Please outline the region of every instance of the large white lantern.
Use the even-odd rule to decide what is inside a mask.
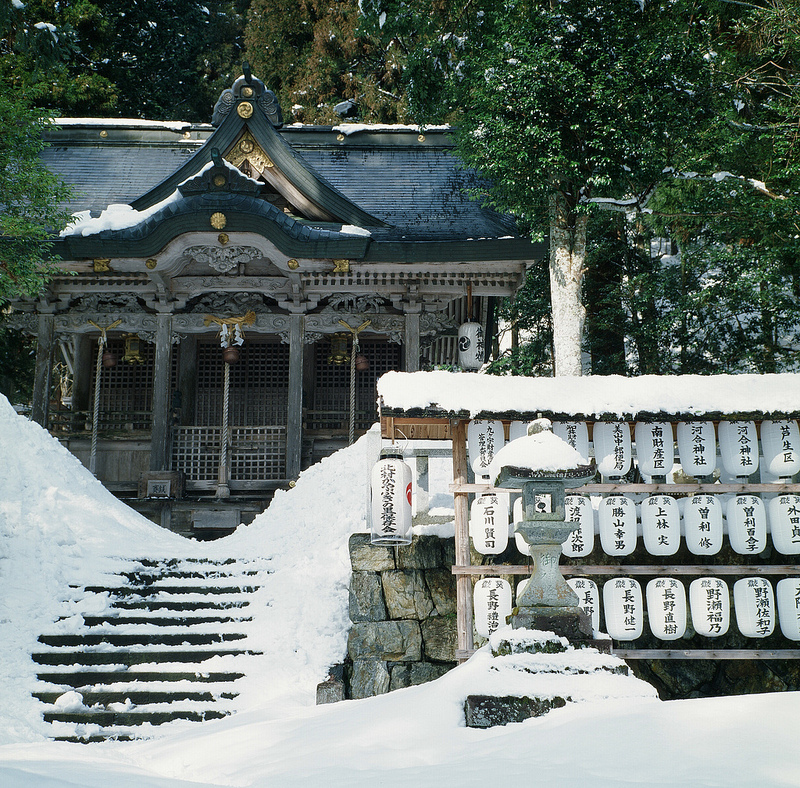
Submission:
[[[469,321],[460,325],[458,332],[458,361],[461,368],[467,370],[477,370],[483,365],[485,352],[485,341],[483,327],[477,322]]]
[[[380,459],[373,467],[371,475],[371,543],[375,545],[406,545],[412,542],[412,473],[410,468],[403,460],[401,451],[396,447],[382,449]]]
[[[523,504],[522,496],[520,495],[515,500],[513,506],[513,522],[515,526],[524,519]],[[531,556],[531,547],[524,539],[521,534],[514,532],[515,543],[518,550],[522,555]]]
[[[471,505],[469,525],[469,533],[477,552],[484,555],[494,555],[502,553],[507,548],[509,532],[508,496],[495,493],[487,493],[476,497]]]
[[[782,634],[788,639],[795,641],[800,641],[800,577],[781,579],[777,584],[776,590],[778,617]]]
[[[574,448],[585,459],[589,460],[589,446],[588,427],[586,422],[553,422],[552,427],[553,433]]]
[[[593,439],[596,465],[599,472],[605,477],[622,477],[630,470],[632,459],[631,441],[629,425],[624,422],[594,422]]]
[[[732,549],[739,554],[746,555],[761,553],[766,547],[767,524],[765,507],[762,500],[758,496],[752,495],[736,495],[729,499],[726,506],[726,514],[729,538]]]
[[[565,519],[570,522],[577,523],[578,527],[568,536],[562,547],[562,551],[565,556],[573,558],[589,556],[594,548],[594,510],[589,497],[581,495],[566,495],[565,500]]]
[[[680,547],[680,510],[676,501],[668,496],[652,496],[641,502],[641,513],[642,531],[645,547],[650,555],[674,555]]]
[[[730,623],[730,600],[728,586],[722,579],[711,577],[701,577],[691,582],[689,591],[692,626],[697,634],[704,637],[717,637],[727,633]]]
[[[640,585],[637,581],[631,578],[614,578],[605,582],[603,586],[603,607],[607,632],[610,637],[619,641],[627,641],[634,640],[641,636],[643,629],[643,610],[642,593]]]
[[[473,596],[475,629],[480,636],[487,638],[497,629],[506,624],[506,620],[512,610],[512,592],[510,584],[506,580],[499,578],[486,578],[477,582],[475,586]]]
[[[636,507],[633,499],[626,496],[610,496],[601,500],[598,511],[599,534],[603,551],[610,556],[623,556],[635,552],[637,540],[637,526]]]
[[[578,607],[588,615],[591,621],[593,634],[596,638],[599,633],[599,622],[600,606],[599,591],[596,584],[593,580],[586,578],[571,578],[566,581],[579,598]]]
[[[775,625],[775,601],[772,587],[768,580],[760,577],[748,577],[737,581],[734,585],[733,591],[736,622],[741,634],[747,637],[756,638],[766,637],[773,633]]]
[[[526,437],[528,434],[527,430],[530,423],[522,421],[511,421],[509,427],[509,442],[517,439],[521,437]]]
[[[753,421],[721,421],[719,425],[719,436],[720,452],[723,468],[730,475],[736,477],[746,477],[758,471],[759,457],[759,450],[756,426]]]
[[[667,577],[654,579],[648,582],[646,588],[646,598],[649,626],[653,635],[658,639],[667,641],[681,639],[686,632],[687,614],[686,592],[682,583],[676,579]]]
[[[503,424],[501,420],[473,420],[468,423],[467,436],[469,461],[476,477],[482,477],[488,474],[488,469],[495,455],[505,444]]]
[[[679,460],[683,470],[688,476],[699,477],[710,476],[716,468],[716,439],[713,421],[703,421],[701,422],[679,422],[677,428],[677,440]]]
[[[723,541],[723,516],[722,505],[716,496],[703,494],[698,494],[686,499],[684,506],[684,528],[686,544],[690,552],[695,555],[716,555],[722,547]]]
[[[794,494],[783,494],[771,499],[768,504],[769,522],[774,547],[780,553],[786,555],[795,555],[800,554],[800,495]]]
[[[774,476],[780,478],[789,478],[800,471],[800,433],[797,422],[793,420],[785,421],[761,421],[761,443],[764,457],[765,469]]]
[[[637,422],[634,429],[638,465],[640,473],[648,477],[659,476],[666,476],[672,469],[674,462],[674,443],[672,425],[668,422]]]

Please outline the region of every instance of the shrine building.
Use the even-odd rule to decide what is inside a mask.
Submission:
[[[43,161],[75,189],[68,208],[80,216],[55,243],[61,269],[38,298],[16,303],[11,325],[38,339],[32,417],[59,438],[108,488],[155,521],[180,533],[218,535],[261,512],[275,490],[289,485],[306,466],[346,444],[377,420],[375,382],[387,370],[411,371],[456,363],[458,325],[472,318],[492,336],[496,300],[513,295],[546,250],[523,236],[511,221],[469,197],[481,184],[473,173],[459,167],[447,129],[345,125],[338,127],[284,125],[276,98],[248,72],[218,99],[211,124],[63,118],[48,135]]]

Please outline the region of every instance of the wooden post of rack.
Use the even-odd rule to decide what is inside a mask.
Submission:
[[[472,603],[472,580],[469,574],[456,574],[457,615],[457,649],[460,654],[472,651],[474,647],[473,638]],[[470,565],[470,549],[468,523],[469,517],[468,492],[454,492],[455,545],[455,563],[457,567]],[[452,436],[453,475],[455,486],[467,484],[468,472],[466,445],[467,429],[465,420],[459,420],[453,425]],[[462,656],[458,661],[465,661]]]

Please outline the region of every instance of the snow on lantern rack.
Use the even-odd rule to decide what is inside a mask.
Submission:
[[[554,421],[552,430],[588,458],[592,448],[601,481],[567,491],[567,518],[580,524],[563,545],[562,571],[599,631],[601,624],[614,642],[614,651],[627,659],[800,659],[800,648],[785,648],[789,643],[800,646],[800,488],[800,433],[794,412],[779,420],[719,418],[682,421],[659,413],[659,421]],[[493,455],[510,438],[525,434],[526,424],[506,419],[472,419],[409,415],[382,409],[382,436],[391,439],[452,440],[456,555],[458,658],[463,661],[474,652],[473,625],[482,637],[496,628],[513,599],[512,585],[503,579],[530,575],[531,565],[520,563],[485,563],[473,566],[470,544],[490,562],[513,553],[514,538],[507,541],[503,526],[522,519],[507,499],[516,491],[493,488],[486,472]],[[738,648],[743,638],[762,641],[763,648]],[[525,544],[515,541],[522,559]],[[783,563],[769,563],[777,553]]]

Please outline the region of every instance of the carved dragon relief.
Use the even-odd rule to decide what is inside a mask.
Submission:
[[[236,268],[241,264],[264,257],[258,247],[248,246],[223,246],[201,245],[189,247],[185,250],[184,255],[201,264],[206,264],[220,273],[226,273]]]

